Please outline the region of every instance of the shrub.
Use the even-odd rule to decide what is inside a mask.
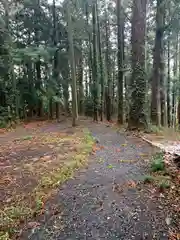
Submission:
[[[165,165],[163,159],[163,153],[160,153],[156,154],[154,157],[153,155],[153,160],[151,164],[151,170],[154,172],[159,171],[163,171],[165,169]]]

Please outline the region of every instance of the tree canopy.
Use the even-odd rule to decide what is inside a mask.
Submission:
[[[34,117],[55,119],[60,119],[62,114],[73,116],[73,126],[79,114],[92,116],[96,122],[105,118],[109,121],[116,119],[120,125],[127,122],[130,129],[146,128],[150,125],[176,127],[180,122],[180,97],[179,93],[180,79],[180,47],[179,43],[180,31],[180,4],[180,0],[152,0],[148,1],[134,0],[125,1],[121,0],[112,1],[108,0],[70,0],[66,1],[30,0],[15,1],[11,0],[1,0],[0,5],[0,126],[4,127],[20,119],[30,119]]]

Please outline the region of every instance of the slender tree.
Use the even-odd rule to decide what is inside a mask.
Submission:
[[[107,13],[107,7],[105,7],[105,39],[106,51],[105,56],[106,62],[107,80],[106,93],[105,91],[106,99],[106,117],[107,121],[110,121],[111,119],[111,102],[112,92],[111,71],[110,66],[111,68],[110,57],[110,46],[109,42],[110,34],[109,23],[109,19]]]
[[[98,3],[96,2],[97,13],[97,17],[98,31],[98,44],[99,56],[99,60],[100,74],[100,78],[101,92],[100,109],[100,120],[103,121],[104,104],[104,83],[105,83],[104,79],[105,75],[104,77],[103,59],[102,54],[101,37],[100,27],[99,14]]]
[[[160,105],[160,85],[161,71],[161,67],[163,63],[163,58],[162,54],[163,50],[163,44],[164,24],[164,19],[165,1],[163,0],[157,0],[157,4],[156,9],[157,7],[156,14],[156,31],[155,42],[153,60],[153,68],[152,87],[151,107],[151,118],[152,124],[160,126],[159,125],[161,124]]]
[[[121,2],[121,0],[117,0],[117,16],[118,36],[118,75],[118,122],[119,124],[123,124],[124,113],[123,110],[123,103],[124,99],[123,94],[123,85],[124,87],[123,80],[123,74],[124,56],[124,13],[123,8]]]
[[[137,128],[143,128],[147,127],[147,123],[146,116],[144,109],[146,90],[145,67],[145,41],[146,13],[146,0],[134,0],[133,2],[132,19],[132,35],[131,39],[132,49],[132,68],[131,85],[131,89],[132,93],[131,98],[132,103],[131,103],[129,115],[128,125],[130,129]]]
[[[97,55],[97,35],[98,31],[97,26],[97,15],[96,2],[93,2],[92,10],[93,20],[93,99],[94,117],[94,121],[98,121],[98,76]]]
[[[176,125],[176,107],[177,103],[176,105],[177,92],[176,87],[177,89],[178,73],[178,39],[179,41],[178,36],[178,35],[179,34],[175,33],[175,38],[174,51],[175,49],[174,54],[174,58],[173,71],[173,75],[172,92],[172,126],[175,127]]]
[[[171,125],[171,112],[170,97],[170,35],[168,34],[167,52],[167,62],[168,60],[167,67],[167,119],[168,127],[172,126]]]
[[[75,61],[74,56],[74,49],[73,38],[72,27],[71,16],[70,7],[71,9],[70,1],[68,0],[67,5],[67,9],[68,27],[68,37],[69,47],[70,55],[71,69],[72,87],[72,116],[73,120],[72,122],[72,126],[76,126],[76,120],[78,116],[78,112],[77,97],[76,79]]]

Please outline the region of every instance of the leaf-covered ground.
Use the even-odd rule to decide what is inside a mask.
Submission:
[[[31,220],[44,212],[44,207],[47,200],[55,195],[57,187],[73,175],[74,171],[86,163],[87,156],[92,148],[93,142],[87,130],[79,127],[74,129],[70,128],[70,124],[62,124],[42,122],[35,122],[22,126],[18,127],[15,131],[4,133],[0,135],[0,182],[1,186],[0,197],[1,206],[0,207],[0,239],[8,239],[8,236],[14,235],[21,225],[35,226]]]
[[[148,188],[151,189],[152,197],[157,198],[158,195],[163,209],[165,209],[168,213],[168,217],[166,218],[166,222],[169,226],[169,238],[173,240],[180,239],[180,132],[172,129],[163,129],[153,134],[144,134],[143,139],[152,145],[158,147],[163,152],[163,156],[164,168],[162,171],[158,171],[154,173],[149,173],[151,174],[148,178]]]
[[[60,188],[55,201],[61,204],[60,210],[53,214],[49,209],[49,205],[47,205],[43,218],[36,221],[40,224],[29,230],[22,233],[20,239],[32,239],[30,240],[43,239],[54,240],[59,239],[63,240],[86,239],[104,239],[111,240],[115,239],[130,240],[134,239],[138,240],[142,239],[146,239],[150,240],[155,239],[159,240],[172,239],[178,239],[178,232],[172,234],[171,230],[172,228],[171,209],[166,207],[165,201],[162,201],[162,193],[158,190],[154,196],[154,184],[144,184],[145,174],[149,174],[151,156],[155,154],[157,150],[152,147],[138,138],[131,136],[127,136],[123,133],[118,133],[111,127],[101,124],[89,124],[88,127],[92,133],[97,143],[89,160],[89,164],[88,168],[77,172],[74,179],[69,180]],[[178,230],[178,225],[175,229]]]
[[[103,239],[112,240],[116,239],[129,240],[155,239],[160,240],[170,239],[172,240],[179,239],[179,197],[179,189],[176,171],[169,166],[170,157],[165,156],[165,169],[155,165],[154,169],[161,168],[159,172],[152,172],[151,158],[159,151],[140,139],[140,138],[117,131],[117,129],[106,124],[96,124],[85,121],[76,129],[69,128],[70,124],[53,124],[29,125],[14,132],[0,135],[1,147],[1,159],[3,191],[1,195],[3,204],[1,212],[3,219],[2,224],[3,232],[15,230],[14,225],[19,224],[19,231],[14,236],[19,239],[42,240],[47,240]],[[88,166],[81,169],[72,177],[74,171],[84,164],[88,160]],[[96,143],[95,146],[88,132],[83,129],[89,129],[93,136]],[[92,149],[92,153],[89,159],[87,155]]]

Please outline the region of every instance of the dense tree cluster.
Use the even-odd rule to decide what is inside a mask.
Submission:
[[[147,128],[149,124],[173,127],[180,123],[180,100],[179,96],[180,76],[180,46],[179,42],[180,32],[180,24],[179,19],[180,7],[179,0],[131,0],[127,1],[119,0],[114,1],[106,0],[50,0],[0,0],[0,126],[2,127],[19,119],[24,119],[36,117],[54,119],[59,119],[62,114],[73,115],[73,125],[75,125],[78,114],[91,116],[96,120],[105,118],[110,121],[116,117],[119,124],[127,122],[130,129]]]

